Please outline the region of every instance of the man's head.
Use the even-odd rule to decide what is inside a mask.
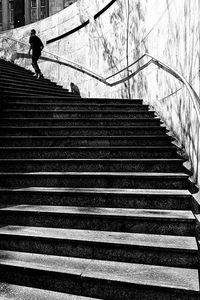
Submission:
[[[35,35],[36,33],[35,29],[32,29],[31,31],[31,35]]]

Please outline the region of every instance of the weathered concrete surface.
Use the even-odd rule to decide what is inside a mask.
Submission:
[[[183,75],[195,89],[199,96],[200,90],[199,82],[200,78],[199,70],[200,66],[199,60],[200,54],[200,36],[199,32],[200,24],[199,16],[200,10],[200,2],[196,0],[191,1],[185,0],[159,0],[141,0],[131,1],[117,0],[107,11],[94,21],[93,15],[111,1],[109,0],[80,0],[59,13],[37,23],[7,32],[0,37],[10,36],[28,43],[30,29],[34,27],[44,42],[60,35],[80,25],[89,18],[90,22],[86,27],[71,35],[56,42],[47,45],[45,49],[74,61],[96,72],[105,77],[125,67],[144,53],[147,52],[160,59],[173,67]],[[180,145],[185,148],[193,167],[195,180],[199,174],[198,168],[200,143],[197,138],[199,134],[199,125],[194,108],[188,93],[180,82],[172,76],[152,65],[137,75],[126,84],[122,84],[111,88],[87,76],[65,66],[60,66],[56,63],[40,61],[41,68],[46,76],[68,87],[71,81],[79,86],[82,96],[95,97],[142,97],[156,109],[161,117],[178,138]],[[6,41],[0,44],[3,49],[0,54],[4,54],[7,58],[11,57],[11,52]],[[30,60],[19,58],[16,62],[31,69]],[[19,52],[29,51],[22,46],[15,45],[15,49]],[[111,81],[119,79],[128,73],[126,71],[120,75],[113,77]],[[133,66],[133,71],[137,68],[138,64]],[[126,57],[129,52],[129,58]]]

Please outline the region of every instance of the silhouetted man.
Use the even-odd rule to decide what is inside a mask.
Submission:
[[[42,42],[38,36],[37,37],[35,29],[34,29],[31,30],[31,35],[29,40],[30,46],[30,48],[28,54],[30,55],[31,50],[32,52],[32,65],[35,71],[36,75],[38,79],[42,78],[43,76],[37,62],[40,56],[41,56],[41,52],[44,47]]]

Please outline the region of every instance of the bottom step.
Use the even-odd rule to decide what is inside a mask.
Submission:
[[[170,299],[183,300],[190,299],[195,300],[199,299],[199,283],[198,270],[194,269],[154,266],[140,264],[122,263],[79,258],[63,257],[19,252],[5,251],[0,251],[0,261],[1,267],[0,280],[15,284],[21,284],[37,288],[50,289],[59,292],[63,292],[97,298],[122,300],[143,299],[143,300],[156,299],[168,300]]]
[[[0,299],[5,300],[57,300],[100,300],[100,299],[84,297],[71,294],[70,294],[55,292],[49,290],[45,290],[28,287],[21,286],[17,285],[13,285],[5,283],[0,283]]]

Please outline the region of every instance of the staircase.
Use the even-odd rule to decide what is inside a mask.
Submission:
[[[36,80],[30,72],[10,63],[0,60],[0,84],[3,106],[0,122],[0,257],[0,299],[75,300],[109,299],[124,300],[142,299],[174,300],[199,299],[198,249],[195,234],[195,218],[191,210],[192,196],[190,192],[189,175],[182,165],[184,161],[178,154],[166,129],[152,111],[138,99],[131,100],[121,99],[85,99],[77,97],[48,80]]]

